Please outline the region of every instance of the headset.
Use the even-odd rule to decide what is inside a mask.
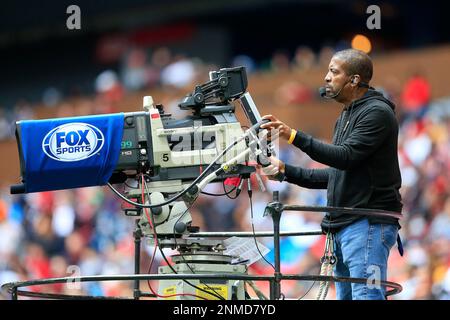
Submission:
[[[330,96],[331,95],[327,95],[326,91],[326,87],[320,87],[319,89],[319,93],[322,98],[329,99],[333,99],[339,96],[344,87],[349,83],[356,84],[360,87],[366,88],[370,88],[369,84],[361,81],[359,82],[356,81],[356,79],[355,75],[352,75],[346,83],[342,85],[338,92]]]

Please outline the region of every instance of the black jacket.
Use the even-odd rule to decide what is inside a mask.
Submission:
[[[399,190],[401,185],[401,178],[398,160],[397,146],[398,136],[398,123],[394,113],[395,105],[383,97],[381,93],[371,89],[361,98],[355,101],[345,108],[336,122],[332,144],[326,144],[298,130],[293,144],[315,160],[330,167],[323,169],[307,169],[286,165],[285,174],[287,181],[303,187],[327,190],[328,206],[359,208],[367,208],[387,210],[401,212],[402,206]],[[359,215],[331,214],[327,213],[322,222],[323,231],[336,231],[363,217]],[[369,217],[369,222],[374,223],[398,224],[398,219],[387,217]]]

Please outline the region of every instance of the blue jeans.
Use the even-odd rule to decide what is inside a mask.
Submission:
[[[386,281],[387,275],[387,263],[390,250],[396,242],[398,230],[397,225],[383,224],[370,224],[367,218],[363,218],[344,228],[335,234],[335,253],[337,258],[337,262],[334,269],[334,275],[342,277],[352,277],[369,279],[366,283],[362,284],[342,282],[335,282],[337,299],[342,300],[385,300],[386,287],[379,285],[379,281]]]

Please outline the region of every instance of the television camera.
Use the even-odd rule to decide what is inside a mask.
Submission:
[[[235,188],[239,193],[244,181],[256,170],[250,161],[256,161],[263,166],[269,164],[267,157],[274,153],[274,145],[267,140],[267,130],[259,130],[259,126],[267,120],[262,120],[256,106],[247,90],[247,79],[244,67],[235,67],[210,72],[208,82],[198,86],[179,103],[179,109],[193,111],[184,119],[174,119],[171,114],[166,113],[162,105],[154,104],[151,95],[143,98],[144,111],[54,119],[16,121],[16,138],[18,145],[22,180],[21,184],[11,186],[11,194],[107,185],[128,205],[124,210],[127,215],[138,217],[138,225],[143,235],[148,237],[161,248],[176,248],[180,254],[173,257],[179,272],[193,272],[192,267],[206,273],[235,273],[246,274],[246,265],[232,265],[232,257],[225,254],[224,241],[196,238],[191,235],[199,230],[192,225],[189,209],[204,188],[210,183],[221,182],[228,178],[239,177],[240,181]],[[200,282],[193,286],[183,286],[177,282],[165,280],[160,283],[160,294],[175,286],[175,292],[195,292],[193,288],[199,289]],[[239,102],[250,124],[248,129],[244,131],[235,114],[235,101]],[[131,181],[135,184],[123,195],[113,185]],[[228,281],[220,295],[230,299],[232,283]],[[160,267],[159,273],[176,273],[172,266]],[[243,298],[243,284],[239,283],[237,297]]]

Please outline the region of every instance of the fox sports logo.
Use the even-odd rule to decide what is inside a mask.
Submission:
[[[86,123],[68,123],[57,127],[47,133],[42,142],[42,148],[46,155],[55,160],[59,161],[70,162],[83,160],[88,158],[100,151],[104,143],[104,137],[102,132],[96,127]]]

